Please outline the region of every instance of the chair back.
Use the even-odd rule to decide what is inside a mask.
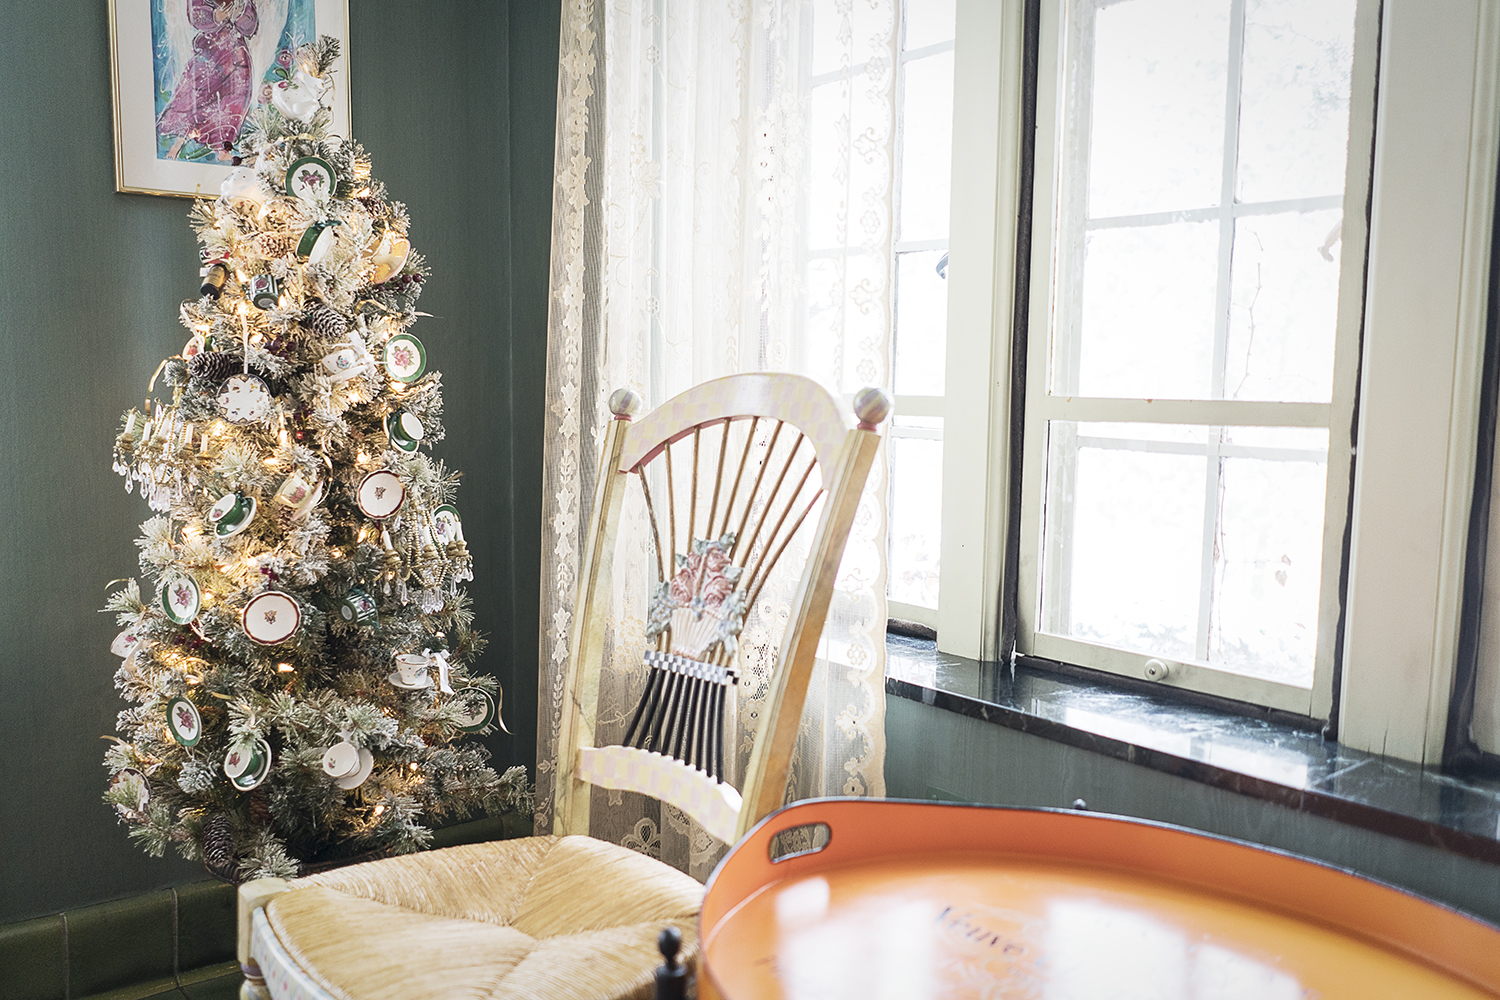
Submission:
[[[687,390],[637,421],[638,395],[619,389],[609,400],[614,417],[606,433],[588,534],[580,562],[579,590],[562,700],[563,712],[554,789],[554,833],[588,833],[592,786],[640,792],[677,806],[718,839],[730,843],[781,805],[804,701],[844,547],[879,443],[876,428],[890,411],[889,397],[873,388],[855,396],[856,425],[851,428],[834,396],[810,378],[782,373],[751,373],[720,378]],[[647,680],[621,745],[601,747],[594,742],[598,700],[608,630],[618,526],[626,490],[635,481],[642,489],[654,548],[656,581],[647,617]],[[740,790],[727,781],[725,718],[736,702],[738,638],[747,614],[803,524],[816,518]]]

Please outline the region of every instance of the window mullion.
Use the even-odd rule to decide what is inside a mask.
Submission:
[[[1234,215],[1236,171],[1240,126],[1240,104],[1245,14],[1245,0],[1232,0],[1229,22],[1228,54],[1226,64],[1224,135],[1219,213],[1219,233],[1215,323],[1210,398],[1225,399],[1225,377],[1231,308],[1231,285],[1235,226]],[[1222,463],[1219,449],[1223,432],[1222,427],[1210,427],[1206,458],[1200,561],[1199,606],[1194,655],[1201,663],[1209,660],[1214,590],[1214,576],[1222,494]]]

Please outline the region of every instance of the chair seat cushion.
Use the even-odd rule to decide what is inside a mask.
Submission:
[[[343,1000],[422,1000],[428,998],[572,1000],[651,997],[654,969],[662,962],[655,940],[668,924],[683,932],[683,960],[696,961],[696,922],[704,888],[692,878],[647,856],[585,836],[527,838],[457,847],[362,864],[298,880],[266,906],[267,919],[277,938],[302,968],[330,994]]]

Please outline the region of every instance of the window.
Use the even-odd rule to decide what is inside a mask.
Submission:
[[[1355,0],[1126,0],[1071,0],[1063,10],[1045,4],[1041,43],[1057,67],[1038,83],[1037,201],[1038,211],[1028,369],[1018,647],[1019,651],[1311,715],[1315,689],[1330,690],[1346,491],[1360,299],[1339,292],[1362,282],[1364,246],[1341,241],[1343,215],[1362,211],[1366,185],[1356,180],[1346,202],[1345,175],[1368,176],[1368,149],[1347,157],[1351,92],[1370,93],[1374,77],[1354,81]]]
[[[1332,720],[1343,743],[1434,763],[1440,753],[1452,682],[1476,441],[1478,387],[1500,124],[1500,8],[1475,0],[1429,5],[1386,0],[958,0],[945,376],[941,401],[943,463],[938,646],[985,660],[1020,652]],[[1005,622],[1004,576],[1012,580],[1016,623]]]
[[[889,432],[891,528],[889,546],[888,598],[890,616],[936,628],[939,593],[943,449],[943,410],[947,313],[948,239],[953,108],[954,0],[904,0],[902,18],[898,114],[897,240],[894,245],[895,319],[893,334],[894,417]]]

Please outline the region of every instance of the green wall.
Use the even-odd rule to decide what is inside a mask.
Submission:
[[[1500,924],[1500,867],[1406,840],[1386,836],[1000,726],[900,698],[887,697],[886,793],[893,798],[936,798],[1033,807],[1068,807],[1081,797],[1091,810],[1167,822],[1306,855],[1426,895]]]
[[[0,59],[10,79],[0,110],[0,409],[8,433],[0,440],[0,525],[4,548],[0,600],[0,923],[203,878],[201,866],[142,855],[102,803],[104,742],[122,705],[113,689],[112,618],[98,613],[108,580],[138,573],[134,540],[148,508],[110,469],[110,451],[120,412],[139,401],[160,358],[179,351],[186,336],[176,320],[178,303],[196,289],[196,255],[185,200],[114,193],[107,5],[101,0],[0,0]],[[466,474],[459,502],[477,569],[471,592],[492,644],[482,664],[504,683],[510,735],[490,739],[497,765],[534,764],[542,406],[558,19],[557,0],[431,3],[349,0],[353,130],[373,156],[376,174],[411,208],[414,242],[434,268],[420,307],[434,316],[415,327],[445,378],[448,436],[436,453]]]

